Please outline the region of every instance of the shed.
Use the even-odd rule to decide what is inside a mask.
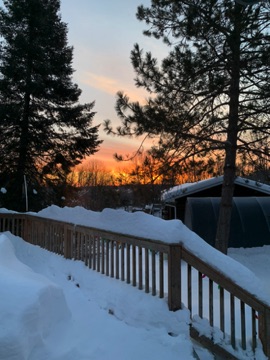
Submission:
[[[222,189],[223,176],[220,176],[193,183],[188,183],[173,187],[161,193],[161,199],[163,203],[164,215],[162,216],[166,219],[174,219],[176,218],[184,221],[185,215],[185,210],[187,198],[194,197],[198,197],[202,198],[209,197],[220,197]],[[234,196],[237,197],[253,197],[270,196],[270,186],[256,181],[240,177],[236,177],[235,181]]]
[[[180,219],[191,229],[198,234],[210,244],[214,246],[214,241],[219,209],[220,199],[222,189],[223,175],[194,183],[188,183],[174,187],[162,193],[163,209],[163,215],[164,219]],[[235,181],[231,233],[229,247],[246,247],[261,246],[266,244],[270,244],[270,186],[253,180],[237,177]],[[256,235],[260,233],[260,238]]]

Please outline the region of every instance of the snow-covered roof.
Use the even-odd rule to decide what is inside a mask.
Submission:
[[[162,192],[161,197],[162,201],[168,202],[173,201],[177,198],[184,197],[195,193],[199,191],[205,190],[222,184],[223,180],[223,176],[216,177],[192,183],[187,183],[173,187],[167,190]],[[236,177],[235,181],[234,183],[241,186],[255,190],[259,191],[268,195],[270,195],[270,186],[257,181],[252,180],[245,178],[240,177]]]

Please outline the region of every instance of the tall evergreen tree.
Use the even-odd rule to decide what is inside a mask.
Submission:
[[[18,210],[26,209],[22,204],[24,179],[35,186],[52,184],[64,180],[71,167],[81,162],[85,156],[95,153],[101,142],[98,138],[98,127],[92,126],[94,103],[79,104],[79,98],[81,91],[72,80],[73,70],[72,66],[73,54],[73,48],[68,45],[67,36],[67,24],[61,21],[59,0],[4,0],[4,5],[0,10],[0,34],[1,38],[0,59],[0,185],[7,188],[8,207]]]
[[[224,154],[224,180],[216,240],[216,247],[226,253],[229,235],[234,181],[236,175],[237,156],[253,157],[263,155],[269,158],[270,134],[270,66],[270,37],[268,31],[270,23],[270,1],[263,1],[251,6],[244,6],[232,0],[211,0],[207,1],[191,0],[152,0],[150,7],[139,6],[137,14],[138,19],[146,22],[148,29],[144,34],[160,39],[170,46],[171,50],[160,66],[151,53],[144,53],[136,43],[130,58],[137,75],[136,85],[145,89],[155,96],[149,98],[145,106],[132,102],[124,93],[118,93],[116,109],[123,124],[115,132],[107,120],[104,124],[108,132],[114,132],[119,135],[139,135],[146,133],[150,136],[159,136],[159,141],[152,150],[152,154],[162,159],[166,165],[179,166],[187,159],[193,159]]]

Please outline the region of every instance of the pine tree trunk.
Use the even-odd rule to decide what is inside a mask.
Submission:
[[[235,174],[235,167],[233,164],[235,157],[236,152],[234,147],[229,149],[226,155],[226,164],[224,170],[224,177],[222,189],[221,200],[219,214],[217,229],[215,244],[216,248],[225,254],[227,254],[230,232],[231,217],[233,201],[234,186]]]
[[[231,83],[229,97],[230,97],[229,104],[229,120],[225,150],[224,178],[223,182],[219,214],[215,244],[215,247],[222,252],[226,254],[228,248],[231,224],[231,218],[233,201],[234,187],[234,182],[236,174],[236,162],[237,146],[238,124],[239,102],[240,69],[240,37],[241,31],[240,26],[241,20],[240,5],[235,4],[235,12],[234,29],[231,34],[230,41],[230,46],[232,54],[230,69],[231,71]]]
[[[33,62],[32,57],[31,49],[32,43],[32,27],[31,16],[28,23],[29,32],[28,43],[28,52],[26,74],[26,84],[24,97],[23,102],[23,109],[21,121],[21,129],[19,147],[19,157],[16,175],[15,176],[15,201],[17,202],[17,206],[20,211],[27,211],[25,201],[26,194],[24,194],[25,189],[23,185],[24,181],[24,177],[27,171],[27,161],[29,142],[28,135],[29,137],[29,123],[30,113],[31,91],[31,85],[32,63]]]
[[[14,192],[15,198],[14,200],[17,204],[18,209],[21,211],[27,211],[25,204],[25,198],[26,194],[24,194],[25,189],[23,185],[24,183],[24,176],[26,175],[27,165],[28,142],[29,124],[29,118],[30,98],[30,94],[26,93],[24,97],[24,109],[22,118],[20,139],[19,156],[17,171],[15,177],[15,187]]]

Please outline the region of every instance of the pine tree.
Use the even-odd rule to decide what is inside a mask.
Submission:
[[[98,146],[101,142],[98,138],[98,127],[92,126],[94,103],[80,104],[79,99],[81,91],[72,80],[73,70],[72,66],[73,54],[73,48],[68,45],[67,34],[67,25],[60,19],[60,0],[4,0],[4,5],[0,10],[0,33],[1,37],[0,60],[0,184],[7,189],[7,206],[13,209],[20,210],[25,209],[23,197],[23,184],[25,179],[36,188],[61,183],[74,165],[80,163],[83,158],[97,151]]]
[[[224,180],[216,240],[216,247],[226,253],[229,235],[234,181],[237,171],[237,157],[253,158],[260,155],[269,156],[264,149],[269,149],[270,139],[270,100],[270,37],[268,31],[270,23],[270,9],[269,0],[250,6],[244,6],[232,0],[187,1],[159,0],[152,0],[150,7],[139,6],[137,14],[138,19],[146,22],[148,29],[144,34],[160,39],[170,46],[170,54],[159,64],[150,52],[146,53],[136,44],[131,54],[132,64],[137,75],[136,85],[145,89],[152,95],[144,106],[133,102],[124,93],[118,93],[116,109],[123,124],[114,132],[109,121],[105,121],[105,129],[121,136],[147,134],[151,137],[159,136],[158,142],[152,150],[152,154],[163,160],[164,164],[180,167],[187,159],[213,158],[224,155]]]

